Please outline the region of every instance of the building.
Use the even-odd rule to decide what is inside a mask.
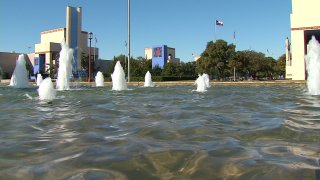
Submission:
[[[166,63],[180,63],[180,59],[175,57],[175,48],[168,47],[167,45],[162,45],[158,46],[154,46],[153,48],[145,48],[145,58],[150,60],[151,58],[152,60],[152,68],[157,67],[163,68]]]
[[[307,45],[310,40],[312,36],[315,36],[318,41],[320,41],[320,13],[319,9],[320,5],[320,0],[292,0],[292,12],[290,17],[291,19],[291,45],[287,39],[286,42],[287,51],[286,72],[286,78],[294,80],[305,80],[307,77],[305,61],[305,56],[307,52]]]
[[[195,56],[194,57],[194,61],[196,61],[200,59],[202,57],[199,55]]]
[[[152,48],[145,48],[145,59],[150,60],[152,60]]]
[[[82,70],[81,66],[81,62],[82,54],[89,55],[89,50],[88,43],[89,33],[85,31],[82,31],[82,11],[81,7],[72,7],[68,6],[66,12],[66,28],[59,28],[51,30],[41,32],[41,42],[35,45],[34,70],[34,74],[41,72],[42,73],[48,73],[52,76],[56,73],[61,46],[60,43],[65,40],[67,45],[74,50],[74,60],[72,65],[74,72],[78,72]],[[98,48],[91,47],[91,61],[99,58],[99,53]]]

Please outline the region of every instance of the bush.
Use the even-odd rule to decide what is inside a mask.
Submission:
[[[3,72],[2,75],[2,79],[10,79],[9,74],[8,72]]]
[[[180,76],[182,77],[178,76],[152,76],[152,81],[154,82],[171,81],[177,81],[192,80],[196,80],[197,78],[198,77],[190,76]],[[135,82],[144,82],[145,80],[145,78],[143,77],[130,77],[130,81]],[[112,78],[110,77],[105,77],[104,80],[106,82],[111,82],[112,80]]]
[[[156,82],[157,81],[176,81],[191,80],[196,80],[197,78],[198,77],[190,76],[154,76],[153,75],[152,80]]]

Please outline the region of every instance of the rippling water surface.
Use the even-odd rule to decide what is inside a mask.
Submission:
[[[20,89],[0,86],[0,179],[166,179],[320,179],[320,97],[307,95],[303,86],[214,86],[204,93],[192,92],[197,87],[185,86],[156,87],[152,88],[133,87],[129,90],[118,92],[110,91],[111,87],[96,88],[92,87],[82,87],[74,90],[57,92],[58,98],[50,103],[38,101],[36,88]]]

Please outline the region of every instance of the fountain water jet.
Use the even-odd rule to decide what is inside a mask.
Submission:
[[[206,89],[211,87],[210,85],[209,78],[208,74],[203,73],[205,74],[201,75],[199,73],[199,76],[195,82],[195,83],[197,86],[197,87],[196,91],[199,92],[204,92],[208,90]]]
[[[127,90],[127,85],[125,77],[125,74],[123,69],[120,63],[120,61],[118,61],[115,66],[114,71],[111,75],[112,81],[112,86],[113,84],[112,90],[120,91],[123,90]]]
[[[95,82],[97,87],[100,87],[104,86],[104,78],[102,72],[98,71],[98,72],[95,78]]]
[[[319,43],[314,36],[311,37],[313,38],[309,41],[307,50],[306,61],[306,68],[308,72],[307,85],[308,90],[309,94],[314,95],[320,95],[320,45]]]
[[[43,80],[43,78],[41,74],[39,74],[41,73],[37,74],[37,77],[36,82],[37,86],[41,86],[40,85]]]
[[[69,90],[70,88],[70,79],[72,75],[72,65],[71,65],[73,58],[73,49],[69,48],[67,44],[66,44],[65,41],[61,42],[61,48],[59,60],[59,64],[58,75],[56,83],[56,86],[57,90]]]
[[[17,62],[16,60],[16,65],[12,76],[10,82],[10,86],[12,86],[16,88],[24,88],[29,87],[28,78],[28,73],[26,67],[26,62],[23,54],[22,54],[20,55],[19,56]]]
[[[50,77],[49,77],[45,79],[44,79],[39,86],[38,92],[39,96],[39,99],[42,100],[51,100],[55,99],[56,95],[56,89],[55,91],[54,86],[52,82]]]
[[[154,85],[154,83],[152,81],[151,74],[148,70],[146,74],[145,73],[145,78],[144,87],[153,87]]]

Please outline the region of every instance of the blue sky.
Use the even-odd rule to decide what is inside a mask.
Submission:
[[[144,56],[144,48],[164,44],[176,48],[176,56],[187,63],[193,59],[192,54],[200,55],[206,47],[207,42],[214,40],[215,34],[217,39],[223,39],[229,43],[234,43],[233,35],[236,31],[236,38],[237,50],[255,50],[277,58],[285,52],[284,42],[286,37],[290,37],[290,24],[291,0],[160,0],[131,0],[131,53],[133,57]],[[20,0],[0,0],[0,51],[5,52],[14,51],[24,53],[34,50],[34,44],[40,43],[40,32],[56,28],[65,27],[66,19],[66,6],[81,6],[83,10],[82,14],[83,18],[82,27],[83,31],[92,31],[98,40],[97,46],[100,50],[100,58],[105,59],[111,59],[115,56],[125,53],[125,41],[127,41],[127,0],[32,0],[28,1]],[[222,20],[225,26],[216,28],[216,33],[214,29],[215,20]]]

